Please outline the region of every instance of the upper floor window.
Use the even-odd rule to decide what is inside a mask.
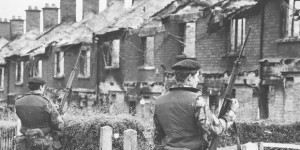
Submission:
[[[141,45],[143,52],[143,65],[144,67],[149,66],[154,66],[154,37],[152,36],[148,36],[150,37],[141,37]]]
[[[0,91],[3,91],[4,89],[4,67],[0,67]]]
[[[287,32],[288,36],[299,36],[300,34],[300,16],[299,12],[300,8],[300,0],[287,0],[283,2],[286,6],[287,12],[287,21],[286,19]]]
[[[181,23],[179,24],[180,36],[181,38],[179,39],[182,45],[180,50],[179,55],[183,55],[187,58],[195,58],[196,56],[195,52],[196,38],[196,23],[194,22],[189,22],[187,23]]]
[[[103,54],[105,66],[106,69],[119,68],[119,58],[120,44],[120,40],[113,40],[115,41],[106,42],[104,43],[103,48]]]
[[[31,77],[35,76],[42,77],[42,60],[38,60],[35,64],[34,63],[30,71],[30,75]]]
[[[57,52],[55,53],[54,64],[55,62],[54,67],[54,77],[59,78],[59,77],[63,77],[64,75],[64,52]]]
[[[23,82],[24,67],[24,62],[22,61],[18,61],[20,62],[16,62],[16,84],[22,84]]]
[[[84,46],[85,47],[80,47],[82,48],[81,55],[79,59],[79,72],[78,77],[89,77],[90,75],[90,49],[88,47]]]
[[[231,22],[230,34],[231,36],[230,40],[231,42],[231,51],[234,52],[238,52],[241,47],[246,37],[246,20],[245,18],[242,18],[238,19],[232,19]]]

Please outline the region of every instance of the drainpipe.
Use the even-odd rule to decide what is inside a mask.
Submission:
[[[97,49],[95,49],[95,44],[96,40],[95,33],[93,33],[92,43],[92,47],[93,51],[96,51],[96,102],[99,103],[99,76],[98,78],[99,74],[99,56],[98,45],[98,41],[97,44]]]
[[[10,63],[12,63],[8,60],[6,60],[7,62],[7,86],[6,84],[7,90],[6,94],[7,104],[7,108],[8,106],[8,97],[10,85],[9,86],[10,81],[9,83],[10,79]]]
[[[265,1],[263,0],[261,5],[261,18],[260,29],[261,27],[260,32],[260,45],[259,58],[260,60],[263,59],[264,55],[263,53],[264,37],[264,30],[265,26],[264,22],[265,16]],[[260,114],[259,119],[262,115],[262,107],[263,95],[262,97],[263,91],[262,83],[263,81],[263,67],[262,63],[260,63],[259,74],[260,83],[259,84],[259,114]]]

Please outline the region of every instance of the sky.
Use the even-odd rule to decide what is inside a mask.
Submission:
[[[0,0],[0,18],[7,18],[9,21],[12,17],[13,16],[17,16],[15,17],[21,16],[22,19],[26,19],[25,16],[25,9],[26,11],[31,4],[32,7],[37,6],[39,10],[44,7],[46,3],[49,3],[50,5],[54,4],[59,8],[60,3],[59,5],[60,0]]]

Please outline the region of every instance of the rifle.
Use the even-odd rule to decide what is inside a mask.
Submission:
[[[224,94],[224,96],[221,108],[219,112],[218,117],[219,118],[225,115],[228,110],[230,109],[231,103],[232,102],[230,99],[233,87],[237,76],[238,72],[239,65],[242,59],[243,58],[241,58],[244,51],[245,46],[249,36],[251,29],[251,27],[250,26],[245,40],[242,46],[242,48],[239,54],[238,58],[234,63],[233,70],[232,70],[230,78]],[[216,150],[217,148],[218,141],[218,137],[217,135],[213,135],[212,141],[211,141],[209,146],[209,150]],[[236,135],[237,145],[237,150],[241,150],[241,147],[239,138],[237,134],[237,128],[235,123],[234,121],[232,127]]]
[[[60,114],[64,114],[67,111],[69,103],[70,103],[70,99],[72,92],[72,87],[73,81],[75,77],[76,70],[78,69],[77,67],[79,60],[80,56],[81,58],[82,48],[80,48],[79,54],[76,61],[75,66],[73,67],[68,80],[66,87],[60,95],[59,94],[58,100],[61,100],[61,102],[60,102],[58,110]]]

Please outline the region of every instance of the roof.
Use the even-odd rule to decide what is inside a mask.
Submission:
[[[0,49],[8,43],[10,42],[4,38],[0,38]],[[6,63],[4,58],[1,54],[0,59],[0,65],[2,65]]]
[[[1,49],[1,55],[4,57],[9,57],[14,55],[25,56],[29,50],[30,51],[33,48],[36,43],[35,40],[39,35],[40,34],[38,30],[32,30],[24,34],[17,39],[13,41],[12,41],[3,47]]]
[[[100,13],[95,15],[96,14],[91,14],[85,18],[85,19],[80,22],[75,23],[69,28],[73,28],[74,29],[72,30],[77,32],[72,32],[69,34],[69,38],[67,38],[63,39],[56,44],[58,46],[70,45],[74,44],[78,44],[83,42],[87,43],[91,43],[92,41],[92,36],[94,32],[100,30],[111,23],[116,21],[119,16],[123,14],[128,10],[124,8],[123,3],[124,2],[116,1],[112,1],[109,5],[109,7]]]
[[[208,27],[208,32],[214,32],[224,25],[222,25],[224,21],[229,20],[234,17],[238,15],[242,14],[246,12],[255,6],[256,6],[257,2],[256,0],[238,0],[240,1],[232,0],[224,0],[206,8],[203,10],[207,10],[210,11],[210,14],[208,22],[209,26]]]
[[[168,5],[174,2],[174,0],[159,0],[161,1],[153,0],[141,0],[143,1],[139,1],[133,6],[121,15],[113,22],[104,28],[95,32],[98,36],[99,35],[114,31],[121,29],[136,29],[140,28],[144,26],[144,23],[148,23],[153,25],[154,26],[158,24],[156,20],[152,20],[150,19],[152,22],[148,21],[147,20],[153,15],[159,11],[163,9]],[[156,23],[152,24],[155,22],[156,22]]]

